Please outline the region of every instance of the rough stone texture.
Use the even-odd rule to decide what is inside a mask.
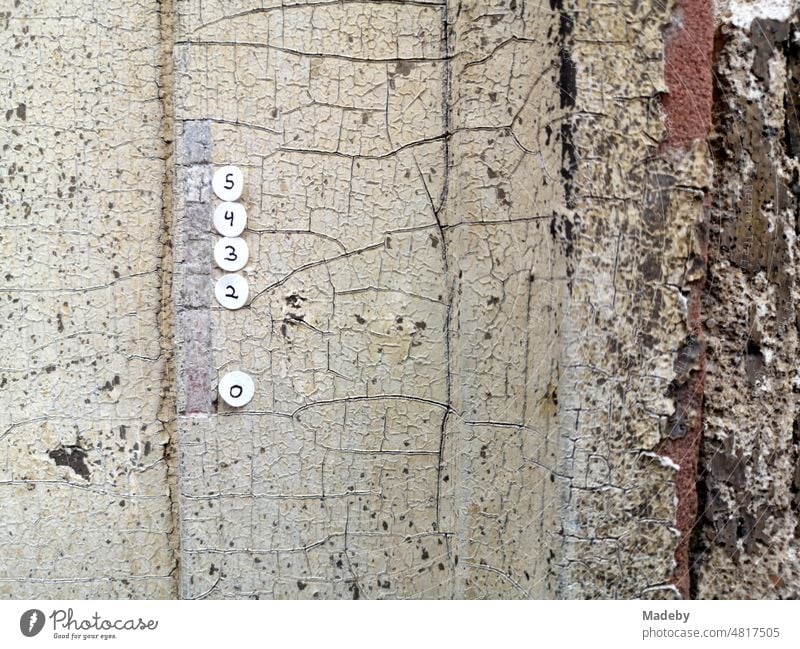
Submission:
[[[700,597],[763,598],[800,596],[800,559],[798,555],[800,488],[798,393],[797,247],[800,152],[797,104],[800,91],[799,5],[782,19],[760,17],[768,6],[732,2],[719,8],[720,23],[716,35],[714,136],[711,140],[715,169],[709,253],[709,277],[703,307],[708,337],[709,358],[706,391],[701,486],[704,500],[695,543],[696,594]]]
[[[63,598],[171,597],[175,595],[172,510],[165,450],[169,434],[169,395],[161,392],[169,355],[168,322],[161,314],[162,281],[169,283],[163,247],[163,188],[168,167],[161,97],[162,26],[159,1],[87,1],[22,3],[3,0],[0,6],[0,77],[3,81],[4,117],[0,117],[0,200],[2,207],[0,238],[5,261],[0,289],[0,596]]]

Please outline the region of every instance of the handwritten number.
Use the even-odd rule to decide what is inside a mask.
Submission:
[[[233,189],[234,185],[233,177],[233,173],[229,173],[225,175],[225,180],[224,189],[229,190]]]
[[[235,399],[236,399],[242,396],[243,390],[242,386],[241,386],[237,384],[236,385],[232,385],[229,391],[230,396]],[[237,391],[237,393],[234,392]]]
[[[230,222],[231,228],[234,224],[234,212],[232,211],[228,211],[226,210],[224,215],[224,219]]]
[[[239,299],[239,296],[236,294],[235,289],[232,285],[226,285],[226,289],[227,289],[225,296],[231,298],[235,299]]]
[[[228,256],[224,257],[226,261],[235,261],[238,259],[238,255],[236,253],[234,246],[228,245],[224,247],[229,251]]]

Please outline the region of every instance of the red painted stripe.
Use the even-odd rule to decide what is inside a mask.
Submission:
[[[671,24],[665,31],[665,75],[668,91],[662,100],[667,130],[666,138],[661,145],[661,154],[679,154],[689,149],[694,141],[707,139],[712,123],[713,81],[713,48],[714,28],[713,5],[712,0],[677,0]],[[700,281],[691,285],[689,300],[689,324],[691,331],[701,343],[699,370],[694,377],[683,400],[676,403],[676,408],[694,412],[694,419],[685,437],[678,439],[668,439],[661,445],[659,452],[673,459],[680,467],[676,480],[678,502],[677,511],[677,527],[681,533],[681,539],[675,553],[676,565],[673,582],[685,598],[689,598],[691,585],[690,544],[691,536],[698,514],[697,478],[702,432],[702,408],[705,367],[705,348],[703,342],[701,304],[704,282]],[[706,196],[705,209],[709,207],[709,196]]]
[[[666,115],[667,136],[661,147],[667,149],[688,149],[693,141],[698,139],[705,140],[711,128],[712,122],[713,83],[712,68],[714,28],[713,5],[712,0],[677,0],[670,26],[664,31],[665,45],[665,77],[669,93],[663,97],[662,105]]]

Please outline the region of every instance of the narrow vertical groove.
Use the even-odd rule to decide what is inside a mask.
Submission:
[[[443,145],[444,175],[442,194],[438,209],[434,204],[433,209],[441,241],[445,290],[447,291],[444,342],[445,349],[446,395],[445,402],[447,406],[442,417],[438,455],[436,494],[436,530],[441,532],[441,488],[447,425],[452,406],[451,339],[451,326],[453,291],[449,269],[447,235],[443,226],[441,216],[447,202],[450,161],[450,107],[451,75],[448,14],[450,2],[445,2],[443,6],[442,50],[441,55],[444,61],[444,67],[442,97],[442,106],[444,137]]]
[[[574,27],[574,21],[569,8],[565,8],[563,0],[550,0],[551,10],[558,13],[558,77],[559,104],[562,111],[575,111],[577,90],[576,68],[571,49]],[[575,205],[575,195],[574,180],[577,162],[573,138],[573,123],[570,115],[563,118],[560,127],[561,150],[560,175],[564,190],[565,207],[570,211]],[[556,573],[554,592],[555,597],[561,599],[568,597],[569,587],[567,580],[567,572],[562,568]],[[567,286],[571,294],[572,274],[570,254],[575,250],[570,246],[564,250],[567,267]],[[560,539],[559,549],[562,556],[565,552],[567,538],[563,526],[559,533]],[[555,241],[558,235],[556,228],[559,218],[554,212],[549,230]],[[579,429],[579,409],[575,422],[575,430]],[[563,452],[566,456],[568,452],[565,444]]]
[[[442,48],[441,55],[444,61],[444,70],[442,88],[442,113],[444,137],[443,148],[443,183],[441,199],[434,212],[441,242],[446,300],[444,343],[446,382],[446,408],[442,417],[438,455],[436,491],[436,532],[442,532],[441,515],[441,492],[448,420],[452,409],[452,378],[451,331],[453,296],[454,289],[449,268],[447,233],[443,226],[441,217],[446,205],[449,191],[449,172],[451,164],[450,154],[451,102],[451,78],[452,70],[450,56],[450,24],[449,20],[450,2],[446,0],[442,8]],[[455,579],[452,596],[457,596],[456,589],[459,580]],[[448,541],[448,555],[452,552]],[[455,572],[459,567],[455,563]],[[448,556],[452,562],[453,556]],[[453,457],[457,460],[454,452]]]
[[[551,9],[559,13],[559,84],[560,106],[561,110],[574,110],[576,101],[576,67],[571,55],[570,47],[573,29],[573,21],[563,6],[563,0],[551,0]],[[561,174],[564,190],[566,205],[570,209],[574,207],[573,179],[577,162],[572,135],[572,124],[570,119],[564,119],[560,126],[562,151],[561,162]]]
[[[164,374],[162,380],[162,399],[159,415],[168,437],[164,455],[166,464],[171,518],[170,545],[174,558],[174,566],[171,572],[173,579],[173,594],[177,596],[180,577],[180,525],[178,489],[178,465],[175,387],[176,383],[176,371],[174,349],[175,316],[172,290],[174,273],[173,240],[173,172],[174,156],[173,69],[172,60],[174,37],[174,23],[173,0],[159,0],[159,33],[161,50],[158,87],[161,116],[160,126],[164,164],[162,191],[162,208],[161,219],[162,233],[161,244],[162,248],[160,274],[161,284],[161,300],[159,319],[162,352],[165,356]]]

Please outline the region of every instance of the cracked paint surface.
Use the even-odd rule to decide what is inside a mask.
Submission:
[[[557,364],[548,350],[557,341],[559,301],[567,291],[563,247],[554,235],[563,217],[552,208],[565,202],[561,174],[558,13],[505,3],[315,3],[257,7],[181,2],[176,51],[176,121],[190,185],[199,187],[177,222],[194,219],[193,204],[204,205],[203,228],[214,202],[207,190],[210,168],[233,162],[243,168],[251,262],[245,270],[253,296],[248,306],[235,314],[200,298],[211,325],[211,353],[199,391],[185,383],[185,403],[206,399],[182,418],[182,595],[189,597],[523,597],[554,594],[557,585],[548,566],[562,544],[554,529],[565,499],[557,410]],[[258,384],[255,399],[241,412],[210,401],[218,376],[231,368],[249,372]],[[209,232],[184,244],[207,260],[213,238]],[[191,158],[200,130],[210,137],[203,159]],[[221,273],[204,266],[203,286]],[[188,348],[182,356],[187,366],[201,359]],[[184,199],[186,184],[176,184],[176,203]]]
[[[198,303],[177,306],[200,324],[178,333],[186,342],[179,364],[194,369],[180,378],[181,419],[182,595],[188,597],[586,597],[675,596],[676,460],[656,453],[672,430],[683,430],[674,395],[690,330],[686,300],[702,254],[703,195],[708,183],[708,158],[700,146],[673,160],[658,155],[666,129],[655,95],[665,91],[661,29],[670,10],[642,2],[615,8],[591,4],[537,6],[514,2],[240,4],[180,2],[175,54],[177,151],[186,157],[175,194],[185,256],[204,260],[182,286]],[[252,302],[240,312],[225,311],[206,297],[218,270],[210,270],[210,172],[232,162],[244,169]],[[210,401],[219,375],[236,368],[256,378],[257,396],[243,411]],[[192,347],[195,334],[213,351],[207,358]]]
[[[0,77],[4,82],[4,118],[0,115],[0,192],[3,213],[0,237],[6,260],[0,291],[0,416],[0,596],[20,598],[174,597],[176,556],[171,535],[174,529],[165,454],[171,416],[162,388],[168,354],[160,310],[164,272],[162,257],[162,199],[166,165],[160,92],[161,38],[159,3],[143,0],[135,2],[3,2],[0,8]]]
[[[680,440],[699,432],[694,389],[702,358],[695,299],[706,274],[706,206],[711,165],[708,147],[690,130],[670,142],[663,27],[681,25],[671,5],[634,1],[612,5],[577,1],[537,4],[520,0],[384,2],[174,0],[174,4],[143,1],[121,4],[72,3],[63,17],[49,3],[2,12],[11,93],[6,99],[2,165],[3,243],[26,259],[4,278],[1,379],[4,403],[0,452],[10,514],[0,528],[0,593],[16,597],[361,598],[675,597],[687,594],[680,563],[688,527],[681,521]],[[240,311],[226,311],[213,298],[213,246],[211,174],[226,163],[243,169],[251,301]],[[238,411],[215,399],[218,379],[229,370],[244,370],[257,382],[254,400]]]
[[[568,123],[574,150],[570,177],[575,236],[570,293],[563,333],[564,365],[559,403],[567,426],[571,424],[567,454],[572,479],[565,523],[565,547],[561,578],[565,597],[678,597],[673,555],[680,538],[677,522],[676,470],[684,458],[671,456],[664,442],[685,433],[684,414],[674,392],[682,383],[682,353],[691,335],[688,307],[692,282],[702,275],[702,207],[709,174],[708,156],[701,142],[682,153],[663,154],[659,147],[667,138],[664,113],[657,96],[666,92],[662,27],[669,24],[672,6],[635,2],[618,7],[579,3],[578,13],[568,13],[576,72],[575,113]]]

